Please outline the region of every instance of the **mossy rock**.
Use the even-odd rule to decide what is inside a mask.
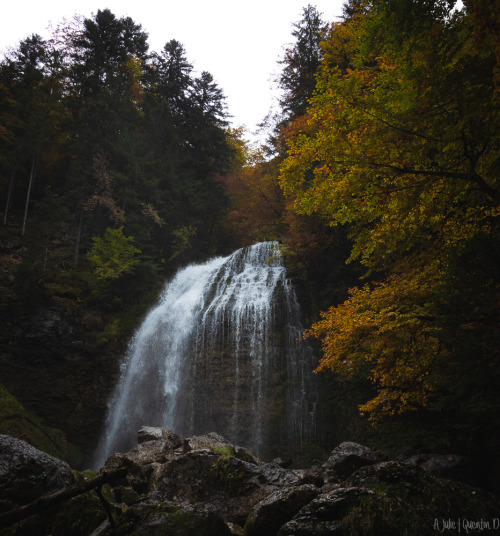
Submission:
[[[31,413],[0,383],[0,434],[9,435],[25,441],[42,451],[65,461],[76,466],[80,464],[82,460],[82,453],[75,447],[68,443],[62,431],[46,426],[41,419]]]
[[[65,502],[55,518],[50,525],[50,532],[51,536],[87,536],[93,532],[106,518],[106,513],[100,500],[96,492],[92,491],[81,495]]]
[[[434,535],[442,530],[448,520],[453,520],[455,526],[451,533],[466,532],[464,523],[489,522],[490,532],[486,527],[480,534],[498,534],[498,530],[493,530],[494,520],[499,518],[500,510],[500,500],[495,496],[485,491],[457,482],[435,477],[414,466],[408,466],[394,462],[388,462],[363,468],[350,478],[347,484],[367,487],[372,493],[362,495],[357,503],[341,521],[346,536],[375,536],[381,534],[388,536],[417,536]]]
[[[226,494],[233,497],[246,494],[248,490],[248,484],[247,479],[248,475],[244,468],[238,460],[231,456],[219,456],[214,462],[212,466],[212,475],[217,488],[221,489]]]
[[[101,502],[96,492],[92,491],[78,496],[63,503],[46,509],[43,513],[29,517],[11,526],[0,531],[0,536],[88,536],[107,518]]]
[[[118,536],[193,536],[231,536],[231,532],[225,522],[216,513],[193,510],[163,503],[157,503],[148,505],[142,504],[132,507],[117,520],[117,525],[113,535]]]
[[[228,457],[235,457],[235,451],[234,447],[230,446],[223,446],[219,447],[215,447],[212,449],[214,453],[219,455],[219,456],[227,458]]]

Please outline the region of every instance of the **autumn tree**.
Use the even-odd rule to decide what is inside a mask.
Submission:
[[[239,148],[241,155],[240,165],[236,166],[228,173],[222,176],[220,180],[229,199],[228,213],[226,226],[230,229],[232,235],[237,241],[237,245],[251,245],[257,241],[268,240],[274,240],[283,233],[283,195],[275,179],[278,169],[276,160],[269,161],[265,159],[262,149],[250,146],[248,142],[243,141],[243,130],[239,130],[231,133],[233,143],[240,143]]]
[[[331,226],[348,226],[353,244],[350,260],[359,259],[371,270],[387,274],[387,280],[352,291],[346,304],[330,309],[309,333],[324,340],[324,358],[321,366],[351,372],[358,370],[372,379],[378,394],[362,408],[374,418],[426,404],[433,389],[443,385],[434,373],[452,354],[451,344],[445,345],[439,327],[442,317],[437,317],[435,306],[441,282],[446,279],[458,253],[483,235],[498,236],[498,106],[494,98],[494,50],[486,41],[480,48],[473,40],[474,29],[465,11],[451,13],[449,3],[408,0],[404,2],[371,1],[365,13],[334,25],[323,47],[325,54],[317,82],[317,93],[311,100],[307,126],[289,138],[289,154],[281,169],[280,183],[299,214],[320,214]],[[470,279],[472,286],[486,285],[498,296],[498,283]],[[348,44],[347,57],[339,48],[339,44]],[[493,368],[493,354],[487,359]]]

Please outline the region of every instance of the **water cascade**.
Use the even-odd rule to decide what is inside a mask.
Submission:
[[[167,427],[182,437],[214,431],[262,456],[285,450],[297,451],[314,437],[316,397],[312,372],[314,366],[312,352],[300,339],[299,308],[294,290],[286,275],[276,243],[264,242],[237,251],[225,258],[215,258],[202,265],[193,265],[181,270],[165,287],[157,306],[151,310],[133,337],[121,369],[121,377],[109,404],[105,429],[98,448],[96,463],[99,467],[110,453],[126,451],[135,444],[137,431],[143,425]]]

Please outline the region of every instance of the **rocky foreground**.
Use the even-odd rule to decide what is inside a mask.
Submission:
[[[265,536],[375,535],[500,534],[500,502],[498,497],[454,480],[438,477],[435,472],[452,476],[459,460],[455,457],[423,456],[399,460],[388,460],[364,446],[347,442],[335,447],[326,463],[306,470],[286,469],[281,459],[265,464],[245,449],[234,445],[216,433],[182,440],[170,431],[160,428],[143,427],[139,432],[138,445],[127,453],[112,455],[99,473],[76,473],[69,465],[34,448],[25,442],[9,436],[0,436],[0,535],[77,535],[94,536],[119,535],[222,536],[226,535]]]

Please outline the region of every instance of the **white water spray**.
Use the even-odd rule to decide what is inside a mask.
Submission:
[[[96,464],[100,467],[110,453],[126,450],[135,444],[137,431],[143,425],[167,427],[183,437],[215,431],[260,455],[273,444],[285,442],[289,447],[311,439],[314,434],[315,395],[312,374],[314,365],[311,350],[299,340],[302,329],[299,320],[299,309],[294,290],[286,276],[276,243],[267,242],[241,249],[226,258],[216,258],[202,265],[194,265],[181,270],[165,287],[158,305],[148,314],[133,338],[121,370],[121,376],[110,403],[105,429],[98,448]]]

